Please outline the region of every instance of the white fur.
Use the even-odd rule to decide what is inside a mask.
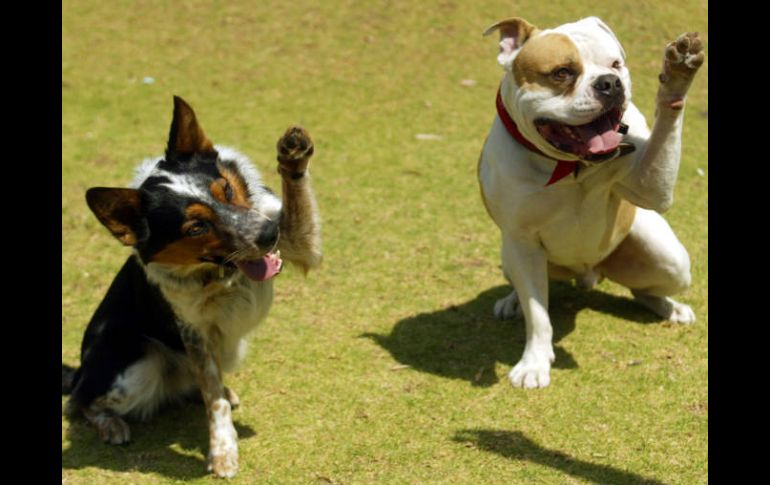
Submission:
[[[235,162],[240,173],[244,178],[248,186],[252,203],[257,206],[256,202],[259,201],[258,207],[262,214],[271,219],[277,218],[280,213],[282,206],[281,200],[267,191],[263,184],[261,175],[247,156],[230,147],[215,144],[215,148],[219,154],[220,160]],[[134,178],[128,187],[137,189],[149,176],[161,176],[171,179],[169,183],[164,185],[177,193],[207,201],[212,199],[210,194],[196,185],[194,180],[185,175],[176,174],[159,169],[157,165],[164,157],[146,158],[136,167]]]
[[[130,415],[141,420],[146,420],[156,413],[160,406],[165,403],[174,401],[195,389],[196,385],[190,363],[185,354],[177,353],[169,350],[162,344],[150,342],[145,355],[118,375],[113,383],[111,390],[103,398],[111,410],[121,416]]]
[[[214,461],[218,462],[217,474],[221,477],[231,478],[237,473],[238,465],[237,433],[232,423],[231,410],[231,405],[226,399],[221,398],[214,401],[211,406],[210,427],[210,447],[208,455],[209,467],[209,471],[214,471]]]
[[[144,267],[149,279],[158,285],[179,319],[205,335],[216,325],[222,335],[222,358],[221,367],[224,372],[232,371],[245,356],[247,345],[245,338],[267,315],[271,306],[273,297],[273,279],[261,282],[251,281],[242,272],[238,271],[216,283],[210,283],[204,287],[194,274],[183,274],[179,269],[156,263],[150,263]],[[208,271],[203,264],[197,271]]]
[[[506,70],[501,85],[503,103],[525,137],[552,159],[528,150],[513,139],[497,116],[494,121],[482,152],[478,173],[484,199],[490,214],[502,231],[501,267],[516,291],[495,303],[494,313],[505,319],[523,313],[526,325],[526,343],[522,358],[508,375],[515,387],[535,388],[550,385],[550,365],[554,359],[550,318],[548,314],[548,264],[555,264],[573,272],[583,281],[594,281],[603,276],[595,270],[630,235],[648,243],[648,264],[636,276],[640,281],[628,281],[636,299],[667,319],[687,323],[694,320],[693,310],[667,297],[689,286],[689,257],[664,220],[656,213],[639,209],[631,229],[623,233],[612,232],[622,198],[637,206],[663,211],[670,206],[679,164],[682,111],[674,111],[659,101],[659,115],[651,133],[643,116],[630,100],[630,75],[624,65],[614,70],[613,61],[625,59],[625,53],[611,30],[597,18],[589,18],[536,34],[558,33],[568,36],[578,49],[584,69],[582,78],[571,96],[556,96],[546,90],[529,90],[517,86],[511,67],[520,48],[498,59]],[[630,128],[625,140],[636,145],[636,151],[621,158],[581,169],[579,178],[567,177],[550,186],[545,185],[559,160],[574,160],[578,158],[557,150],[537,132],[534,121],[541,117],[576,125],[587,123],[601,113],[590,88],[596,77],[609,72],[617,74],[625,85],[627,105],[623,120]],[[606,274],[611,279],[622,280],[626,275]]]

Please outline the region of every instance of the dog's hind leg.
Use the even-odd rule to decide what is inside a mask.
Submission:
[[[238,408],[240,404],[240,401],[238,396],[233,390],[226,386],[224,388],[225,397],[230,404],[232,409],[234,410]]]
[[[676,301],[669,297],[688,289],[691,280],[689,255],[662,216],[652,211],[639,209],[629,234],[613,253],[599,265],[599,270],[610,279],[629,288],[637,301],[661,317],[675,323],[689,324],[695,322],[695,314],[689,306]]]
[[[305,272],[321,263],[320,221],[316,202],[310,182],[308,165],[314,150],[313,143],[307,131],[299,126],[289,127],[277,143],[277,159],[279,163],[278,170],[282,178],[283,199],[278,246],[283,257],[300,266]]]
[[[501,320],[507,320],[519,317],[523,315],[518,296],[514,289],[509,295],[496,301],[494,308],[494,315]]]

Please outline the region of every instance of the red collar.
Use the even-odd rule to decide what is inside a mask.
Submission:
[[[551,159],[553,158],[545,154],[523,136],[518,129],[516,124],[506,110],[502,100],[500,88],[498,91],[496,101],[498,115],[509,133],[517,142],[531,151]],[[574,161],[570,161],[556,160],[557,164],[550,178],[545,186],[550,185],[572,173],[577,169],[578,163]]]

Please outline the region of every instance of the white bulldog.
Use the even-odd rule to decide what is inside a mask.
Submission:
[[[548,312],[548,279],[576,279],[579,286],[590,288],[604,276],[630,289],[635,299],[666,320],[686,324],[696,321],[691,308],[670,298],[690,285],[690,256],[660,214],[671,207],[680,158],[684,98],[695,74],[705,58],[697,33],[685,33],[665,48],[654,127],[651,132],[642,113],[631,103],[630,76],[624,62],[625,52],[613,32],[599,18],[592,17],[544,31],[517,17],[494,23],[484,34],[500,31],[500,51],[497,59],[505,72],[498,95],[498,111],[479,159],[478,176],[486,209],[502,232],[502,269],[515,291],[494,304],[495,315],[506,320],[523,312],[526,324],[526,343],[522,358],[508,375],[515,387],[538,388],[549,386],[551,364],[554,360],[551,323]]]

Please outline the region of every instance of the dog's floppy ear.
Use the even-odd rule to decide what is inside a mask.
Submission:
[[[86,200],[89,207],[101,223],[123,244],[127,246],[133,246],[139,241],[144,239],[147,232],[146,222],[141,214],[141,198],[137,189],[95,187],[86,191]]]
[[[208,139],[197,120],[196,116],[192,108],[180,97],[174,95],[174,106],[173,119],[171,124],[168,143],[166,151],[166,160],[172,160],[181,157],[188,157],[196,153],[214,152],[213,143]]]
[[[498,61],[504,68],[509,70],[515,54],[523,45],[526,41],[537,33],[539,29],[523,19],[517,17],[513,17],[498,22],[486,29],[483,35],[487,36],[498,30],[500,31],[500,36]]]

